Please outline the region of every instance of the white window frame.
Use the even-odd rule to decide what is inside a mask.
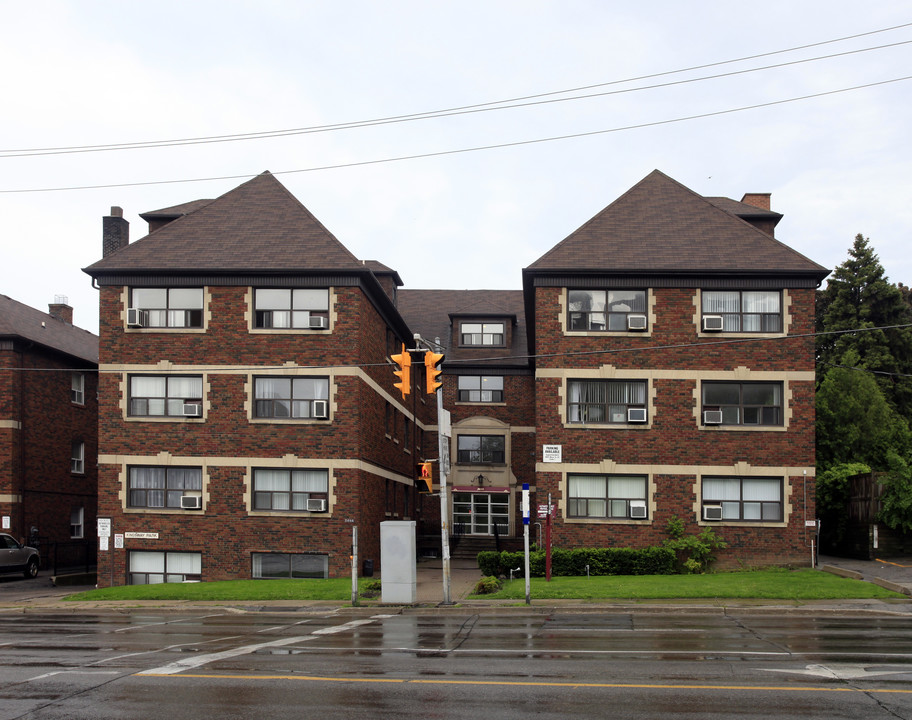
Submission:
[[[84,507],[81,506],[71,508],[70,525],[70,535],[71,539],[82,539],[84,536]]]
[[[197,552],[146,551],[130,550],[128,556],[128,584],[156,584],[172,582],[200,581],[202,577],[202,554]],[[144,582],[134,582],[139,577],[143,578]]]
[[[645,288],[637,288],[623,289],[567,288],[567,304],[566,327],[568,332],[627,332],[643,334],[644,330],[630,331],[628,325],[628,316],[633,315],[643,315],[648,319],[645,331],[649,331],[649,294]],[[588,309],[584,309],[586,302],[581,296],[588,295]],[[639,298],[630,298],[631,294],[642,294],[641,303]]]
[[[204,390],[204,377],[200,375],[170,375],[150,373],[132,373],[127,375],[127,416],[133,418],[169,418],[173,419],[186,417],[182,406],[186,404],[198,404],[202,407]],[[155,380],[165,380],[164,395],[133,395],[134,381]],[[188,380],[199,381],[199,392],[180,392],[179,387]],[[143,413],[134,412],[134,402],[145,402],[147,411]],[[149,412],[149,406],[153,403],[161,403],[162,412]],[[172,392],[172,385],[176,387]]]
[[[491,322],[483,321],[461,321],[460,326],[459,345],[466,347],[503,347],[506,343],[506,323],[502,321]]]
[[[647,517],[638,519],[642,521],[649,521],[649,477],[644,474],[632,473],[573,473],[567,475],[567,519],[576,519],[621,520],[630,519],[630,502],[646,502]],[[623,492],[642,481],[642,493]],[[591,494],[584,496],[572,494],[587,486]]]
[[[329,470],[325,468],[263,468],[252,468],[251,481],[251,511],[261,513],[302,513],[315,512],[326,513],[329,509]],[[325,511],[308,511],[308,500],[325,500]]]
[[[782,290],[704,290],[700,292],[701,315],[700,328],[704,327],[702,318],[708,316],[722,316],[723,326],[721,332],[726,333],[763,334],[776,335],[784,333],[785,318],[784,313],[784,299]],[[756,303],[763,305],[774,298],[777,309],[773,310],[752,306]],[[761,327],[772,317],[777,318],[777,328],[771,329]],[[759,322],[760,329],[745,329],[746,321]]]
[[[630,423],[628,412],[630,408],[646,409],[646,422],[649,422],[649,384],[647,380],[579,378],[567,379],[567,425],[644,425],[642,422]],[[588,398],[592,391],[589,386],[593,389],[600,389],[605,401],[584,399],[584,395]],[[612,388],[628,397],[613,403],[610,397]],[[631,397],[632,393],[636,395],[642,397]]]
[[[252,552],[251,557],[251,578],[256,579],[279,579],[286,578],[293,579],[320,578],[324,579],[328,578],[328,555],[324,553],[266,553]],[[269,572],[269,565],[277,566],[287,562],[287,572],[275,574],[264,574],[264,564],[267,564],[267,572]],[[307,566],[322,565],[320,570],[300,568],[300,560]],[[296,572],[295,566],[297,560],[299,562],[299,566]]]
[[[496,404],[504,403],[504,377],[499,375],[458,375],[457,380],[458,389],[457,394],[458,402],[471,403]]]
[[[784,500],[785,484],[782,477],[726,476],[703,476],[701,484],[701,504],[700,517],[705,520],[705,507],[710,506],[722,506],[722,519],[713,523],[768,523],[781,524],[785,518],[785,504]],[[775,487],[778,497],[774,499],[769,491]],[[772,510],[779,511],[773,517]]]
[[[326,330],[329,326],[330,294],[329,288],[253,288],[253,330]],[[314,327],[310,318],[324,318],[323,327]]]
[[[252,419],[259,421],[295,421],[310,420],[329,421],[329,397],[331,390],[331,382],[329,376],[293,375],[254,375],[252,379]],[[288,394],[268,396],[268,384],[276,385],[288,382]],[[326,402],[326,415],[315,415],[315,404],[319,402]],[[287,414],[276,413],[276,409],[285,407]],[[272,407],[271,412],[259,413],[268,407]],[[312,382],[311,393],[305,392]],[[272,393],[280,392],[280,388],[274,388]]]
[[[155,330],[169,329],[188,330],[196,330],[204,328],[205,320],[205,291],[203,287],[133,287],[130,293],[130,308],[135,308],[143,312],[143,327]],[[165,292],[163,304],[159,299],[152,299],[153,293]],[[188,301],[190,293],[199,293],[199,297]],[[147,300],[145,296],[150,296]]]
[[[73,372],[71,375],[71,403],[78,405],[85,405],[85,373],[81,372]]]
[[[85,442],[81,440],[74,440],[71,445],[71,473],[80,475],[85,473]]]

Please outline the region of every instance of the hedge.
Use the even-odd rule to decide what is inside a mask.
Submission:
[[[551,555],[552,576],[580,576],[586,574],[586,565],[590,575],[643,575],[674,574],[676,570],[676,555],[673,550],[663,547],[648,547],[643,549],[623,548],[583,548],[571,549],[553,548]],[[509,576],[511,570],[524,567],[524,552],[506,552],[486,551],[478,554],[477,559],[479,568],[484,576]],[[546,558],[544,550],[530,551],[530,576],[545,577]]]

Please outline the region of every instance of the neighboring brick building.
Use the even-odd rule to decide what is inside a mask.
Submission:
[[[723,563],[808,563],[811,537],[805,523],[814,521],[814,292],[828,271],[775,240],[772,231],[781,216],[769,210],[769,195],[747,195],[740,203],[724,198],[703,198],[656,170],[523,271],[531,354],[536,356],[536,443],[560,447],[560,462],[537,462],[537,497],[550,492],[559,509],[554,542],[562,546],[655,544],[666,538],[667,520],[676,515],[692,533],[707,525],[720,533],[730,546],[721,556]]]
[[[131,245],[118,208],[104,221],[104,258],[87,269],[101,290],[99,510],[125,545],[100,552],[100,583],[348,574],[352,525],[358,525],[360,557],[379,561],[379,523],[386,519],[414,519],[430,547],[439,531],[438,500],[414,493],[415,462],[437,457],[435,401],[423,392],[423,373],[413,370],[416,391],[404,401],[395,389],[390,357],[417,334],[446,352],[443,402],[452,413],[450,526],[458,535],[514,541],[522,535],[518,490],[528,481],[542,504],[550,493],[559,509],[554,539],[557,545],[643,545],[664,540],[667,519],[678,515],[692,531],[712,523],[731,545],[728,560],[806,562],[804,521],[813,519],[814,428],[813,291],[828,272],[772,238],[779,215],[770,211],[768,195],[746,196],[743,202],[699,196],[656,171],[523,272],[523,291],[402,290],[398,273],[377,262],[358,260],[267,172],[214,200],[204,200],[144,214],[151,234]],[[543,462],[544,445],[560,450],[560,462]]]
[[[63,298],[51,305],[47,314],[0,294],[0,511],[2,530],[23,541],[38,538],[45,563],[54,545],[83,540],[94,541],[97,489],[97,383],[98,337],[73,325],[73,310]]]
[[[104,258],[86,269],[101,289],[99,513],[112,519],[112,534],[124,536],[124,547],[99,552],[99,582],[119,584],[175,579],[344,575],[349,572],[353,525],[359,527],[360,557],[379,561],[379,523],[386,519],[416,519],[420,502],[413,491],[413,469],[432,405],[418,398],[406,405],[394,389],[389,355],[413,338],[393,305],[399,275],[379,264],[359,261],[267,172],[221,197],[143,214],[152,232],[129,245],[128,228],[117,207],[104,221]]]

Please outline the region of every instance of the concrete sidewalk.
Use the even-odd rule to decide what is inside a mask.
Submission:
[[[422,604],[429,603],[440,603],[444,601],[443,578],[443,560],[439,559],[423,559],[418,562],[417,569],[417,602]],[[450,559],[450,602],[457,602],[466,599],[482,576],[475,560],[461,559]]]

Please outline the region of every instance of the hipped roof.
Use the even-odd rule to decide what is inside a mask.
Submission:
[[[144,214],[153,217],[173,214],[177,218],[145,237],[114,252],[84,270],[94,276],[112,273],[211,272],[248,272],[365,271],[364,265],[331,233],[270,172],[264,172],[214,200],[193,203]]]
[[[829,271],[741,218],[731,208],[744,205],[731,200],[732,206],[704,198],[656,169],[524,270],[536,274],[570,272],[582,272],[674,274],[787,274],[810,275],[822,280]]]

